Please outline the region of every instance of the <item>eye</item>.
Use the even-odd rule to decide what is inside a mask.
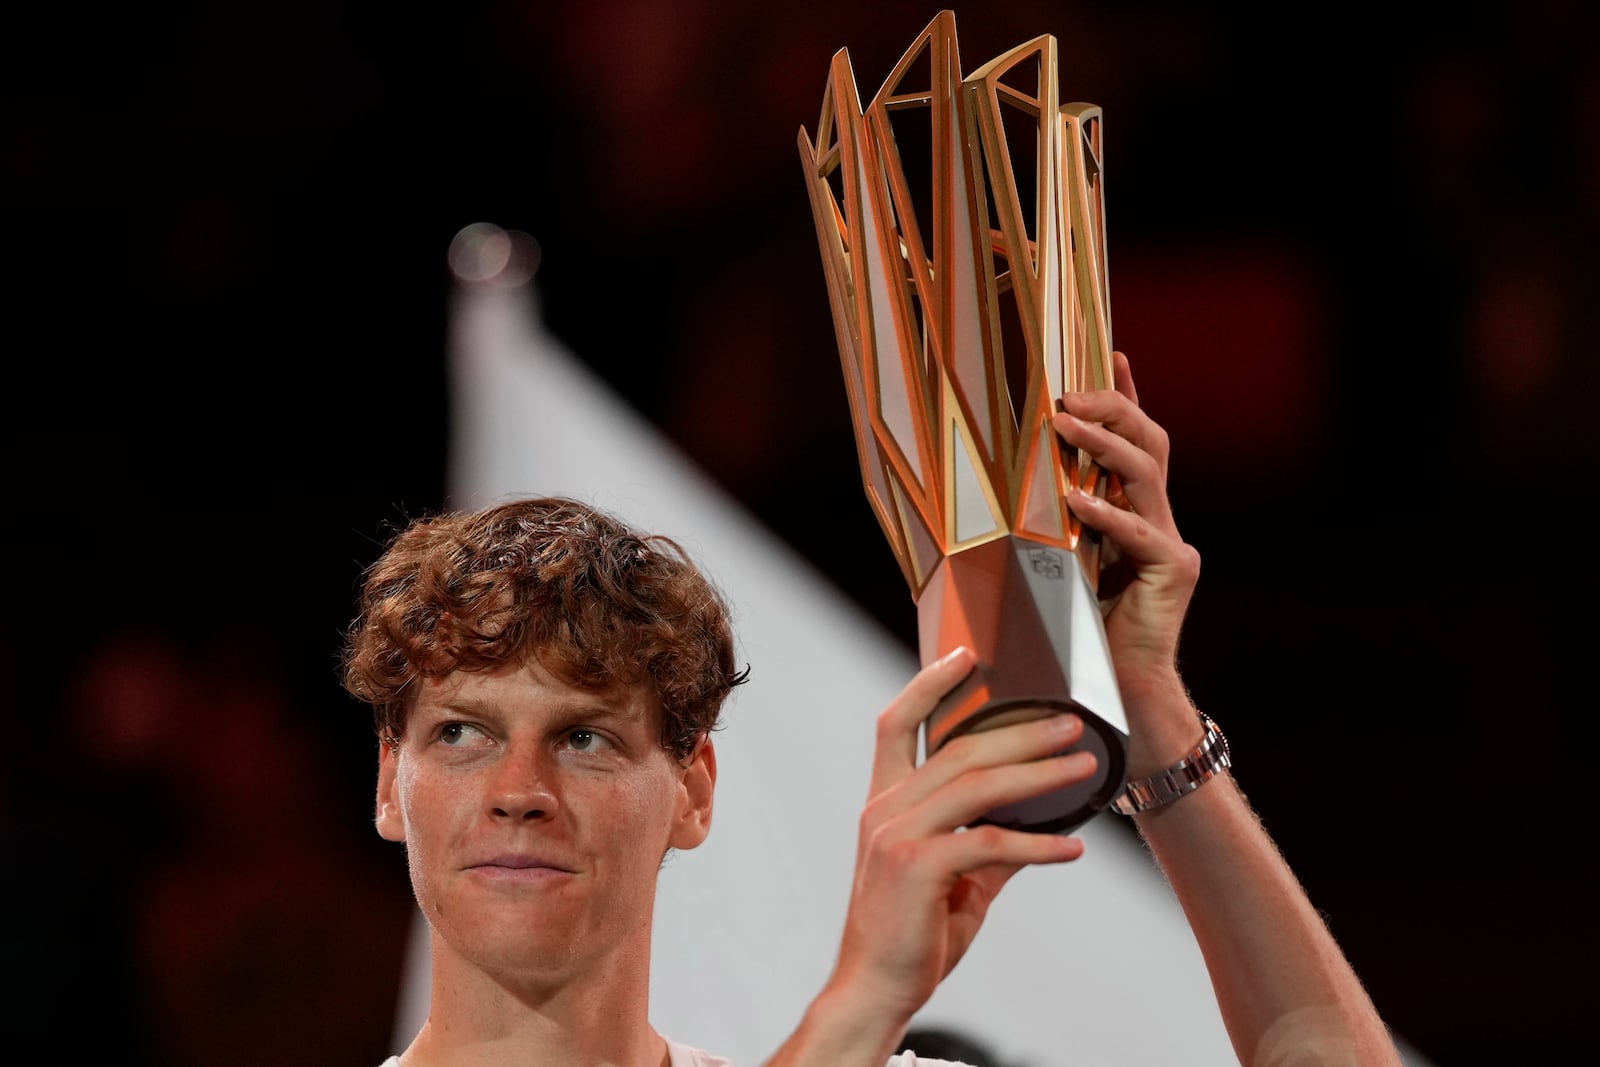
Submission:
[[[448,747],[462,747],[480,742],[486,738],[482,731],[469,723],[457,721],[442,723],[438,730],[439,742]]]
[[[567,735],[568,744],[572,749],[583,752],[599,751],[609,746],[610,742],[600,734],[590,728],[578,727],[569,731]]]

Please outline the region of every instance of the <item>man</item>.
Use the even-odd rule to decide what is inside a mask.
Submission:
[[[430,923],[433,973],[429,1019],[396,1062],[402,1067],[519,1064],[715,1067],[726,1062],[655,1033],[647,1018],[655,874],[669,849],[697,847],[709,832],[717,769],[712,735],[724,697],[746,677],[735,669],[726,609],[718,592],[669,539],[641,536],[577,501],[544,498],[419,521],[398,535],[369,573],[346,657],[346,688],[373,706],[381,741],[376,811],[379,833],[406,845],[415,897]],[[1068,714],[967,735],[917,765],[919,723],[975,664],[961,648],[919,672],[882,715],[844,936],[832,975],[767,1067],[879,1067],[894,1055],[909,1022],[967,950],[1004,883],[1024,866],[1077,859],[1079,838],[968,825],[986,811],[1089,779],[1094,756],[1062,753],[1082,735],[1082,722]],[[1230,1036],[1243,1064],[1399,1064],[1399,1057],[1365,991],[1228,774],[1133,817],[1184,907],[1205,959]],[[1116,355],[1117,389],[1066,396],[1056,431],[1121,480],[1113,501],[1074,493],[1072,510],[1113,544],[1129,578],[1104,622],[1130,727],[1129,781],[1142,781],[1192,755],[1204,726],[1175,669],[1179,631],[1199,573],[1199,555],[1179,537],[1166,496],[1167,434],[1140,409],[1126,358]]]

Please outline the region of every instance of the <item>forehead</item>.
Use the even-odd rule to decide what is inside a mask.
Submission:
[[[642,685],[594,689],[575,686],[554,675],[532,656],[523,661],[484,671],[457,671],[442,677],[421,679],[413,714],[445,709],[478,711],[522,715],[565,715],[580,712],[657,725],[660,721],[660,704],[652,688]]]

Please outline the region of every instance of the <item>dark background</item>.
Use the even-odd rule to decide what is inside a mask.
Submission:
[[[884,624],[911,641],[913,607],[863,496],[795,134],[815,130],[830,55],[847,46],[865,98],[938,9],[922,4],[460,3],[420,12],[380,3],[284,3],[9,12],[1,34],[8,437],[10,584],[3,645],[13,727],[2,750],[7,1028],[142,1064],[375,1063],[386,1053],[410,904],[401,857],[370,832],[371,725],[337,685],[337,649],[361,573],[392,523],[445,503],[447,247],[461,226],[485,220],[533,234],[543,251],[536,282],[549,326],[632,404]],[[1589,801],[1595,479],[1600,80],[1592,21],[1581,3],[1535,0],[1425,18],[1388,3],[1264,17],[1254,5],[1025,3],[956,7],[965,70],[1042,32],[1060,40],[1062,96],[1103,106],[1112,316],[1149,411],[1172,432],[1175,513],[1206,563],[1183,650],[1190,687],[1230,734],[1243,783],[1397,1033],[1442,1065],[1539,1062],[1593,1031],[1585,966],[1596,957],[1591,836],[1575,833]]]

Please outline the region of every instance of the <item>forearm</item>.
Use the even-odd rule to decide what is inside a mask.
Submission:
[[[882,1067],[894,1053],[910,1021],[890,1017],[886,1013],[863,1010],[847,992],[828,989],[812,1002],[797,1029],[763,1067]]]
[[[1135,816],[1138,828],[1180,901],[1201,949],[1234,1049],[1245,1067],[1334,1064],[1369,1065],[1400,1064],[1399,1056],[1383,1022],[1351,966],[1231,776],[1224,773],[1178,801]]]

